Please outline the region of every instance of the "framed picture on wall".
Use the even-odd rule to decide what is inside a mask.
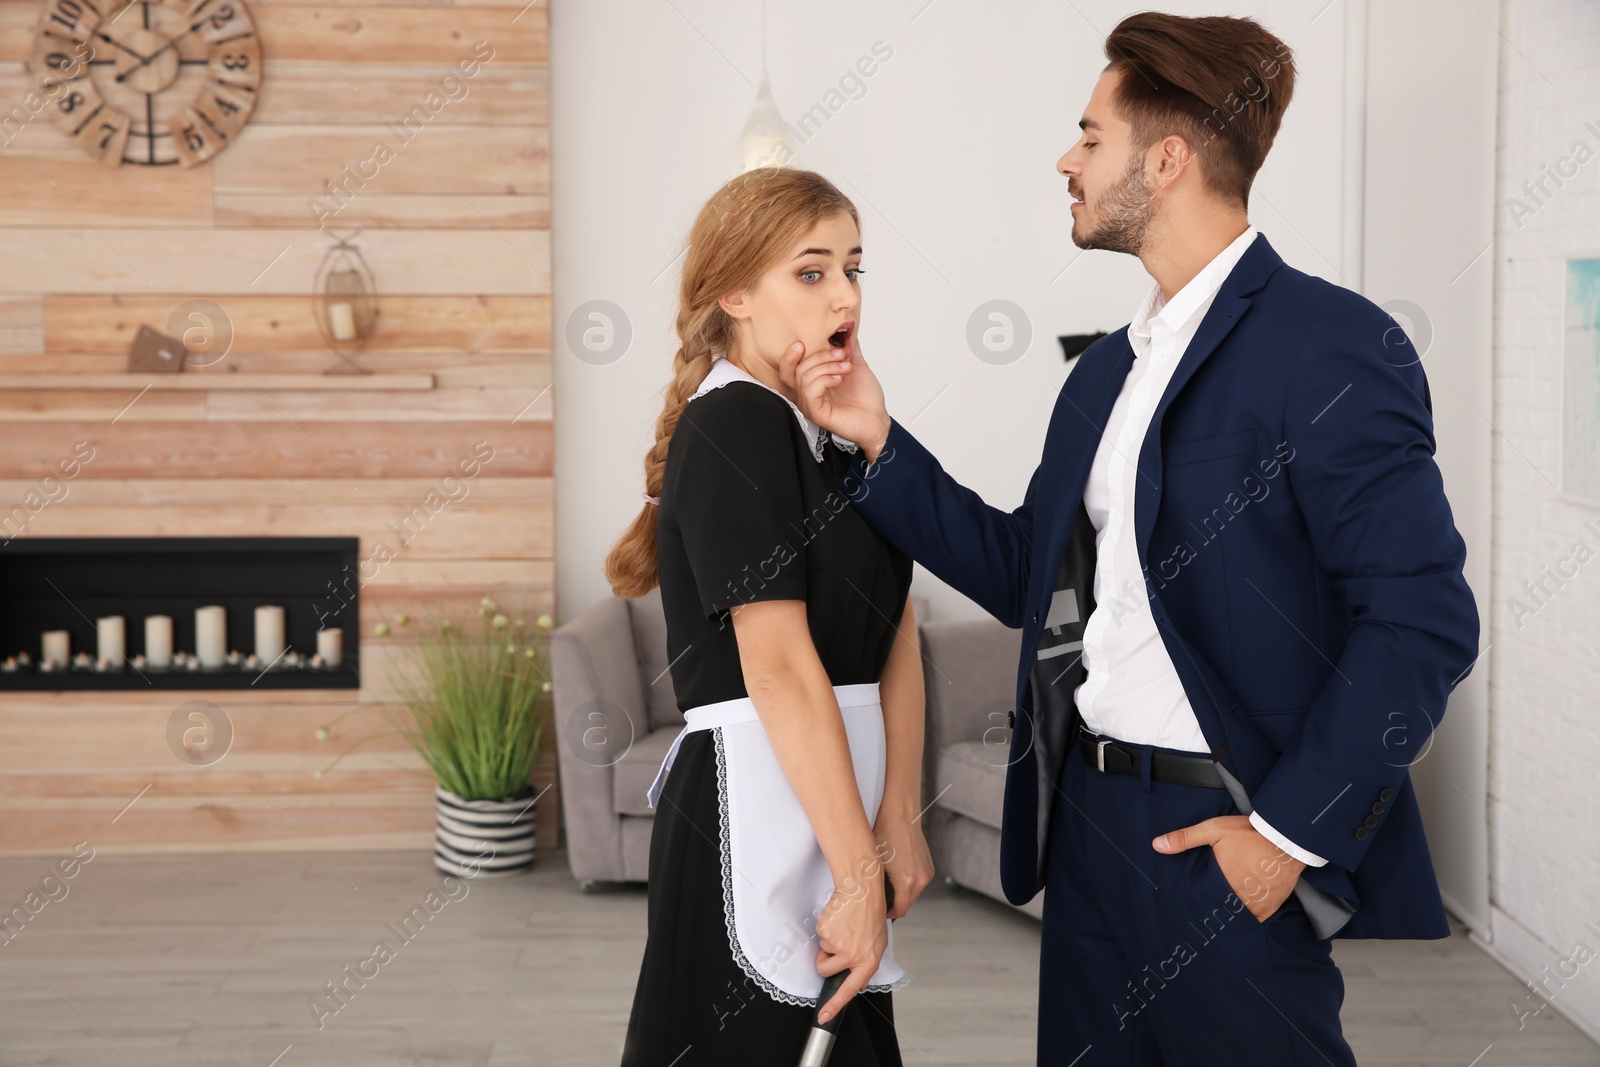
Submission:
[[[1562,361],[1560,454],[1561,465],[1560,482],[1562,493],[1600,506],[1600,258],[1567,261]]]

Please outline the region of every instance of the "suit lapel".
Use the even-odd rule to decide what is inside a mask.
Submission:
[[[1252,304],[1250,295],[1258,291],[1282,261],[1263,234],[1258,234],[1223,283],[1174,372],[1153,414],[1139,452],[1134,511],[1137,556],[1142,566],[1147,557],[1147,546],[1159,505],[1163,481],[1163,463],[1161,447],[1161,429],[1164,416],[1175,398]]]
[[[1060,427],[1054,426],[1042,460],[1055,477],[1053,485],[1041,487],[1041,498],[1035,528],[1045,535],[1036,543],[1035,582],[1050,590],[1081,503],[1089,472],[1111,411],[1135,359],[1125,328],[1095,343],[1110,350],[1097,354],[1095,363],[1080,366],[1068,376],[1057,411]],[[1092,358],[1089,350],[1079,360]],[[1094,374],[1080,375],[1093,369]]]
[[[1108,416],[1135,358],[1124,329],[1102,339],[1086,350],[1062,387],[1041,458],[1041,471],[1050,479],[1037,487],[1030,601],[1039,608],[1039,621],[1047,626],[1056,580],[1063,566],[1077,567],[1090,586],[1080,591],[1080,602],[1092,605],[1095,534],[1082,502],[1083,488]],[[1006,775],[1004,832],[1016,833],[1020,820],[1009,813],[1027,813],[1033,833],[1026,850],[1002,848],[1002,881],[1013,900],[1012,885],[1024,886],[1029,897],[1044,880],[1058,777],[1070,746],[1073,716],[1069,684],[1062,690],[1056,685],[1067,672],[1067,650],[1050,660],[1052,681],[1036,694],[1031,722],[1021,715],[1012,738],[1011,762]],[[1018,701],[1025,700],[1034,682],[1037,646],[1044,626],[1025,625]],[[1065,559],[1069,544],[1075,549],[1072,562]],[[1076,678],[1084,666],[1077,651]],[[1076,519],[1078,541],[1072,539]]]

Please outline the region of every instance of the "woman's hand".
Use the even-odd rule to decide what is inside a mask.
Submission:
[[[899,810],[889,811],[881,810],[873,830],[886,857],[883,864],[894,887],[894,903],[887,913],[889,918],[903,918],[933,877],[934,868],[917,813]]]
[[[806,416],[821,427],[855,443],[866,452],[869,462],[875,462],[889,432],[890,421],[880,383],[862,356],[857,336],[852,332],[848,350],[826,348],[807,354],[803,342],[797,341],[779,361],[779,376],[796,393],[798,405]]]
[[[877,970],[889,944],[883,877],[875,863],[869,865],[872,873],[857,872],[843,879],[836,877],[834,890],[818,918],[817,929],[820,947],[816,964],[819,975],[826,977],[848,967],[850,972],[838,991],[818,1015],[819,1021],[825,1022],[843,1008],[850,998],[863,989]]]

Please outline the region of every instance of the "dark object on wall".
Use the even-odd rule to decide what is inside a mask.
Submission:
[[[1065,360],[1069,362],[1078,356],[1088,347],[1096,341],[1106,336],[1106,332],[1102,331],[1090,334],[1062,335],[1058,338],[1062,346]]]
[[[295,689],[359,689],[359,538],[350,537],[16,537],[4,542],[0,566],[0,657],[24,650],[38,658],[43,630],[69,630],[73,651],[96,649],[96,617],[124,615],[128,659],[144,652],[144,616],[171,615],[174,651],[196,651],[195,608],[213,604],[226,608],[228,648],[248,652],[254,648],[255,606],[283,605],[287,647],[304,654],[316,651],[318,629],[338,627],[344,630],[342,661],[338,668],[208,669],[127,669],[105,672],[78,670],[41,672],[33,668],[0,673],[0,690]]]
[[[127,370],[131,373],[174,373],[183,371],[188,353],[187,348],[181,341],[163,334],[147,325],[141,325],[130,349]]]

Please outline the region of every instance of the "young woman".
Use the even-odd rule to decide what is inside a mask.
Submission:
[[[797,341],[809,350],[846,343],[860,322],[860,238],[857,210],[830,182],[813,172],[769,167],[735,178],[710,198],[692,227],[681,280],[674,373],[645,465],[647,504],[606,560],[607,576],[618,595],[636,597],[661,584],[673,691],[687,721],[650,792],[655,812],[649,866],[648,935],[623,1056],[623,1067],[739,1067],[797,1062],[806,1044],[824,977],[848,968],[846,984],[823,1008],[830,1017],[847,1005],[830,1062],[833,1067],[899,1066],[891,993],[908,979],[894,960],[888,919],[904,916],[933,874],[920,823],[924,703],[921,665],[909,589],[912,561],[874,534],[848,504],[854,488],[841,482],[856,445],[825,433],[802,415],[777,372],[778,359]],[[885,877],[893,883],[894,905],[886,909]]]

